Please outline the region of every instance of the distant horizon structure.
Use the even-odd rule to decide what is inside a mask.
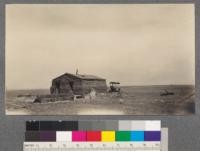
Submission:
[[[76,74],[66,73],[52,80],[52,84],[50,88],[50,93],[54,95],[60,95],[58,94],[65,95],[70,95],[68,96],[77,95],[83,95],[87,94],[91,92],[91,90],[95,90],[98,93],[105,93],[107,90],[106,79],[102,78],[92,75],[84,75]]]

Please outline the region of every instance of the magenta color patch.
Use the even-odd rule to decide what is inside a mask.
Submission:
[[[86,132],[84,131],[72,131],[72,141],[86,141]]]

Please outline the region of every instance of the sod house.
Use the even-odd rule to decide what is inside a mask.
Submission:
[[[91,92],[92,89],[96,91],[98,93],[105,93],[107,90],[106,79],[101,78],[93,75],[84,75],[76,74],[66,73],[52,80],[52,84],[50,90],[51,94],[55,95],[59,94],[64,95],[84,95],[90,92]]]

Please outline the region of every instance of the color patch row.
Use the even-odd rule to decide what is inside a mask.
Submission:
[[[161,139],[161,131],[27,131],[25,134],[25,141],[28,142],[87,142],[85,141],[106,142],[125,141],[160,141]]]
[[[133,130],[140,131],[160,131],[161,129],[161,122],[159,121],[154,120],[150,121],[140,120],[118,120],[120,121],[114,120],[106,120],[104,121],[27,121],[26,124],[26,131],[75,131],[80,130],[84,131],[91,130],[106,130],[121,131],[119,130],[126,131],[135,131]]]

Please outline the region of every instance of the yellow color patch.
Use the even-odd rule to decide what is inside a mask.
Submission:
[[[114,142],[115,140],[115,131],[102,131],[101,133],[102,141],[105,142]]]

